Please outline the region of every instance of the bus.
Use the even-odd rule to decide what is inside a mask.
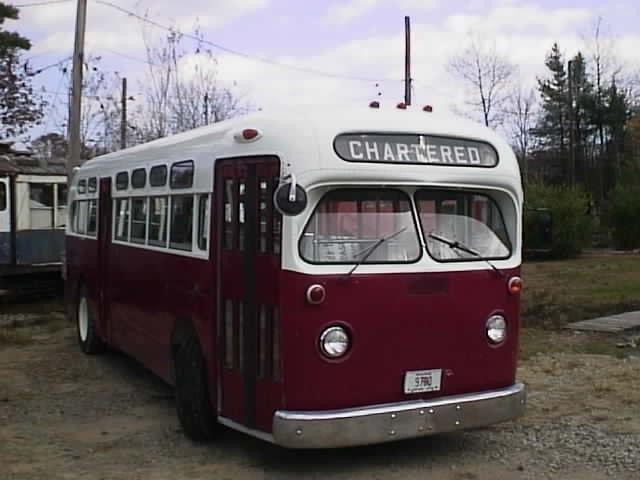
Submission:
[[[198,442],[217,437],[220,424],[287,448],[329,448],[371,444],[486,426],[518,417],[525,409],[526,387],[516,380],[518,342],[523,195],[518,164],[508,145],[490,130],[466,120],[421,109],[364,108],[296,108],[274,113],[258,112],[93,159],[77,170],[71,183],[67,243],[68,302],[83,353],[102,353],[107,345],[128,354],[174,387],[177,416],[185,435]]]
[[[27,154],[15,154],[8,152],[4,155],[0,155],[0,298],[7,296],[20,296],[28,292],[33,294],[52,289],[60,283],[61,259],[65,246],[65,231],[67,195],[67,179],[64,161],[57,163],[41,161]]]

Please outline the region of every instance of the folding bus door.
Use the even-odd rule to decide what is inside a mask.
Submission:
[[[273,191],[278,182],[279,160],[275,157],[251,157],[219,160],[216,165],[215,182],[217,220],[218,260],[217,282],[218,288],[218,321],[220,362],[219,391],[219,407],[221,416],[251,429],[270,431],[273,411],[279,406],[278,401],[281,396],[278,315],[278,279],[280,268],[280,239],[281,219],[273,207]]]
[[[102,334],[108,342],[112,342],[112,333],[109,321],[109,286],[110,282],[109,277],[109,247],[111,242],[112,214],[111,177],[100,178],[99,188],[98,219],[98,238],[97,261],[97,277],[96,284],[98,295],[99,315],[100,329]]]

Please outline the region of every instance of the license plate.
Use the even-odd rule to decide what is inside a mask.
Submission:
[[[441,379],[442,369],[433,369],[431,370],[411,371],[405,372],[404,387],[404,393],[409,394],[431,392],[439,391],[441,386]]]

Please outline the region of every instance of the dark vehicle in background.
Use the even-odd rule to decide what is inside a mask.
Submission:
[[[523,253],[525,258],[546,258],[551,256],[553,244],[553,217],[551,209],[547,208],[527,208],[525,212]]]

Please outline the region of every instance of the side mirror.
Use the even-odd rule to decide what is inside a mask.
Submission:
[[[274,194],[274,203],[276,208],[282,215],[289,216],[294,216],[299,214],[304,211],[308,202],[308,198],[305,190],[292,179],[291,183],[284,183],[278,186]]]

